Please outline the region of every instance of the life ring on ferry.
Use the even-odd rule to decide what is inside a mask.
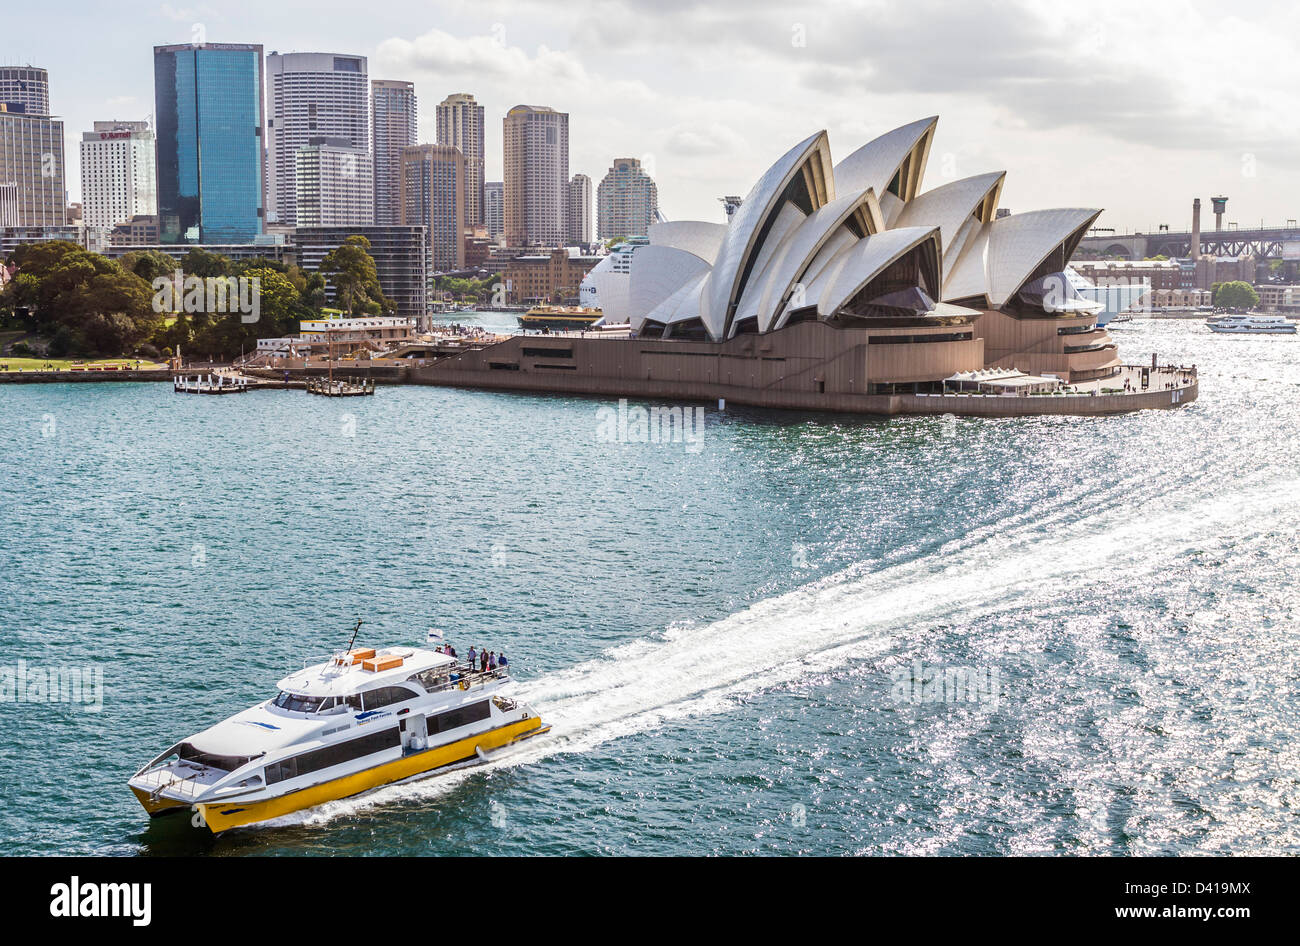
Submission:
[[[462,680],[459,684],[459,688],[463,691],[468,690],[470,686],[469,680]]]

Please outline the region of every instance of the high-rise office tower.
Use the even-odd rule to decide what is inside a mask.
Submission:
[[[45,69],[28,66],[0,67],[0,226],[63,226],[68,222],[67,215],[64,162],[63,123],[49,117],[48,75]]]
[[[565,240],[566,221],[565,210],[569,180],[568,165],[568,115],[546,107],[519,105],[511,109],[504,118],[504,199],[503,220],[506,243],[511,246],[539,245],[560,246]]]
[[[147,121],[95,121],[91,132],[83,132],[80,147],[83,224],[87,227],[110,227],[129,221],[137,215],[151,216],[157,214],[155,147],[155,137]]]
[[[251,243],[264,229],[263,47],[257,44],[186,44],[154,47],[159,236],[162,243]]]
[[[587,244],[592,242],[593,203],[592,181],[589,176],[580,173],[574,175],[569,183],[566,210],[566,242],[570,244]]]
[[[493,241],[502,235],[504,228],[503,212],[504,182],[484,182],[484,225]]]
[[[598,187],[599,239],[604,240],[634,236],[646,236],[655,220],[658,207],[657,185],[646,172],[637,158],[617,158]]]
[[[438,105],[436,111],[437,144],[457,146],[465,157],[466,165],[465,224],[472,227],[482,226],[484,222],[483,207],[484,161],[484,110],[469,93],[457,93],[449,96]]]
[[[271,53],[266,60],[268,91],[268,183],[267,206],[271,219],[283,225],[296,224],[296,151],[307,146],[311,138],[329,138],[344,142],[345,147],[370,151],[370,107],[366,57],[325,53]]]
[[[64,140],[63,123],[44,114],[25,111],[10,111],[8,102],[0,101],[0,226],[45,227],[64,226],[67,221],[64,157]],[[15,107],[24,108],[23,103],[14,103]]]
[[[9,105],[8,111],[47,116],[50,112],[47,69],[27,65],[25,66],[0,66],[0,103]]]
[[[374,217],[374,197],[372,161],[368,150],[351,146],[349,140],[338,138],[310,138],[307,146],[295,151],[296,227],[324,227],[346,225],[370,226]]]
[[[402,224],[409,226],[426,226],[432,273],[449,272],[464,269],[464,196],[466,164],[463,154],[454,146],[425,144],[404,148],[402,154]]]
[[[397,225],[401,224],[402,164],[402,152],[406,148],[418,143],[417,102],[413,82],[393,80],[372,80],[372,114],[375,222],[379,225]]]

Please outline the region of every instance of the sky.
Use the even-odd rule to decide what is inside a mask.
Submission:
[[[1152,0],[1064,5],[1037,1],[740,0],[703,4],[672,0],[519,0],[224,3],[61,0],[8,8],[0,38],[0,64],[35,64],[50,70],[52,110],[65,121],[70,198],[80,199],[78,141],[94,120],[149,118],[153,110],[152,46],[192,41],[261,43],[267,52],[314,51],[367,56],[371,78],[414,80],[419,101],[421,141],[434,141],[434,106],[450,93],[471,92],[486,109],[487,180],[501,180],[502,116],[515,104],[545,105],[570,113],[570,170],[600,181],[616,157],[639,157],[658,182],[661,209],[669,219],[723,220],[719,196],[746,193],[770,163],[808,135],[825,128],[836,162],[877,135],[923,116],[940,116],[923,188],[994,169],[1008,172],[1001,205],[1015,211],[1059,207],[1105,207],[1098,225],[1123,231],[1190,228],[1191,200],[1214,196],[1229,196],[1227,219],[1244,227],[1300,218],[1300,88],[1294,59],[1300,4]]]

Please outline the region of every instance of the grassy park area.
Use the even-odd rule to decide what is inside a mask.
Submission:
[[[47,370],[69,370],[74,367],[98,368],[113,367],[120,369],[135,369],[137,366],[142,369],[167,367],[166,363],[140,359],[109,358],[99,359],[67,359],[0,356],[0,372],[34,371]]]

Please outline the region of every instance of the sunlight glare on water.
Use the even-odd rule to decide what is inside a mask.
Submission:
[[[709,410],[703,449],[599,442],[596,400],[397,387],[342,405],[283,391],[214,399],[176,396],[164,384],[0,385],[3,640],[10,665],[103,667],[104,710],[20,703],[0,704],[10,736],[0,762],[10,801],[0,813],[0,851],[50,853],[930,853],[934,854],[1296,852],[1296,650],[1298,338],[1213,336],[1200,324],[1151,321],[1114,328],[1125,357],[1198,364],[1202,397],[1184,409],[1110,417],[940,421]],[[377,791],[214,839],[175,818],[148,823],[124,780],[163,747],[265,697],[307,657],[340,648],[358,615],[366,644],[422,643],[426,627],[444,627],[463,654],[471,644],[508,652],[519,692],[554,726],[551,733],[477,767]],[[996,673],[993,702],[907,702],[895,686],[915,665]]]

